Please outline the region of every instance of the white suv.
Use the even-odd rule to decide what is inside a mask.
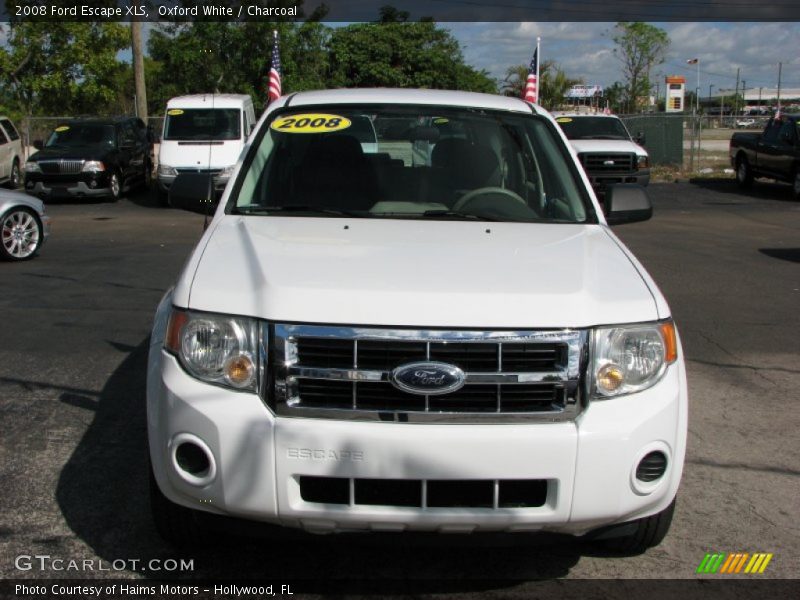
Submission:
[[[17,130],[8,117],[0,116],[0,183],[4,182],[13,189],[20,187],[22,180],[22,166],[24,162],[23,148],[20,136]]]
[[[147,400],[154,519],[163,537],[189,543],[202,533],[206,512],[314,531],[559,532],[605,539],[615,547],[639,551],[660,542],[669,527],[683,466],[687,427],[687,386],[679,339],[668,306],[654,282],[607,224],[648,219],[653,209],[639,186],[618,186],[609,190],[605,217],[575,156],[554,120],[538,107],[513,98],[461,92],[363,89],[295,93],[271,104],[247,145],[211,222],[177,282],[157,309],[150,347]],[[181,174],[170,189],[172,204],[199,211],[210,200],[207,174]],[[378,139],[367,151],[347,129],[364,116],[372,120]]]

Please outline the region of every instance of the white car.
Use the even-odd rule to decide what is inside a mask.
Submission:
[[[24,162],[23,148],[20,136],[17,130],[8,117],[0,116],[0,183],[5,183],[13,189],[19,188],[22,182],[22,166]]]
[[[640,551],[660,542],[669,527],[683,467],[687,430],[687,385],[681,346],[667,303],[650,276],[609,228],[609,223],[645,220],[653,211],[640,186],[616,186],[608,191],[606,217],[562,131],[544,110],[518,99],[473,93],[423,90],[362,89],[300,92],[271,103],[245,149],[212,220],[178,280],[157,309],[149,354],[147,404],[153,513],[159,532],[174,543],[190,543],[202,534],[205,512],[321,532],[354,531],[517,532],[548,531],[605,539],[612,547]],[[208,175],[183,173],[170,187],[173,206],[197,210],[208,200]],[[348,129],[358,115],[369,115],[378,133],[377,152],[368,156]],[[382,121],[412,123],[384,141]]]
[[[614,115],[596,114],[580,114],[560,113],[555,117],[578,155],[579,160],[585,169],[596,192],[602,197],[610,185],[629,183],[645,186],[649,184],[650,176],[650,161],[648,151],[644,148],[645,138],[643,133],[638,133],[635,140],[620,118]]]

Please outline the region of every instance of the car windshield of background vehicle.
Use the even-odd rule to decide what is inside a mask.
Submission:
[[[298,216],[353,216],[370,218],[423,219],[451,219],[528,222],[581,223],[595,218],[566,152],[551,125],[538,116],[471,109],[427,107],[376,107],[372,105],[299,108],[276,116],[246,162],[240,188],[232,194],[227,211],[240,214]]]
[[[240,139],[240,109],[168,109],[166,118],[163,139],[177,141],[199,141],[236,140]]]
[[[579,139],[606,139],[629,140],[630,136],[621,121],[617,118],[603,117],[560,117],[556,119],[563,130],[568,139],[574,140]]]
[[[84,123],[80,124],[65,124],[56,127],[47,140],[46,147],[69,146],[82,146],[105,145],[113,146],[115,142],[115,129],[113,125]]]

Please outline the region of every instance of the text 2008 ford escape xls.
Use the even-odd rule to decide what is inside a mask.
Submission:
[[[513,98],[458,92],[365,89],[298,93],[272,103],[251,137],[214,217],[179,278],[158,307],[151,343],[147,395],[153,510],[160,533],[174,542],[191,541],[199,532],[198,510],[314,531],[558,532],[602,538],[618,549],[641,550],[659,543],[669,528],[685,455],[688,392],[680,343],[665,300],[648,274],[607,225],[650,218],[651,205],[639,186],[615,186],[607,193],[605,217],[573,153],[553,119],[538,107]],[[208,187],[201,174],[178,177],[171,189],[172,204],[189,209],[203,203]],[[349,129],[369,119],[378,142],[362,143]]]

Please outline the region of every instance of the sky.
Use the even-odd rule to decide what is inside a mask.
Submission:
[[[687,79],[687,90],[693,90],[697,84],[697,66],[685,64],[687,59],[699,58],[701,95],[706,96],[712,84],[712,94],[735,88],[737,67],[748,89],[761,87],[773,88],[777,87],[778,63],[782,62],[782,87],[800,89],[800,22],[716,23],[712,22],[652,23],[668,32],[671,42],[666,61],[654,68],[651,76],[654,84],[658,78],[662,90],[664,75],[684,75]],[[489,23],[456,22],[439,24],[451,31],[461,44],[467,63],[488,71],[493,78],[503,80],[508,66],[530,63],[537,36],[541,37],[541,60],[555,60],[571,78],[582,78],[586,83],[607,86],[623,79],[620,62],[614,53],[613,32],[614,23],[590,22],[495,22]],[[0,45],[4,40],[5,30],[0,30]],[[130,61],[130,51],[120,56]]]
[[[782,62],[782,87],[800,87],[800,22],[764,23],[723,23],[701,22],[679,23],[652,23],[668,32],[671,43],[665,62],[655,67],[651,75],[654,83],[657,75],[663,91],[664,75],[684,75],[687,79],[687,90],[697,86],[697,66],[685,64],[687,59],[699,58],[701,95],[708,95],[709,84],[713,85],[712,94],[716,94],[718,89],[733,89],[736,85],[736,69],[740,67],[741,79],[745,80],[748,89],[761,86],[768,88],[777,88],[778,63]],[[583,78],[586,84],[609,85],[622,80],[621,63],[614,53],[613,31],[614,23],[587,22],[503,23],[461,23],[443,23],[461,43],[466,61],[473,66],[487,70],[494,78],[503,79],[507,66],[530,63],[537,36],[541,37],[541,60],[555,60],[571,78]]]

